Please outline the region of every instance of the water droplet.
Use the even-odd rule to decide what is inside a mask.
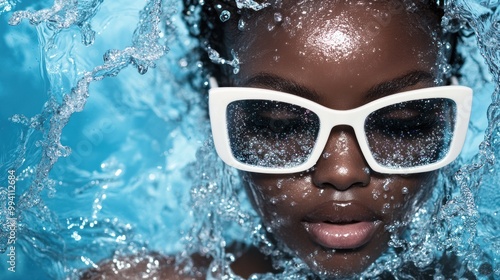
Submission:
[[[77,231],[74,231],[72,235],[71,236],[74,240],[79,241],[81,240],[81,236],[79,235]]]
[[[220,22],[225,22],[229,20],[231,16],[231,13],[229,11],[225,10],[223,11],[222,11],[219,18],[222,21]]]
[[[238,28],[241,32],[242,31],[245,29],[246,25],[245,21],[242,19],[241,18],[238,22]]]
[[[406,195],[407,193],[408,195],[409,191],[407,187],[403,187],[402,190],[402,194]]]
[[[274,30],[275,26],[274,23],[269,23],[267,27],[268,31],[270,31]]]
[[[382,213],[388,213],[388,212],[390,209],[390,205],[389,203],[385,203],[382,208]]]
[[[389,191],[390,190],[389,185],[391,181],[390,180],[386,180],[386,181],[383,186],[383,190],[385,191]]]
[[[281,13],[276,12],[275,14],[274,12],[274,21],[277,23],[281,23],[283,19]]]
[[[270,203],[274,205],[278,203],[279,199],[275,197],[273,197],[269,199]]]
[[[186,59],[184,58],[183,58],[179,60],[179,65],[184,68],[188,66],[188,63]]]

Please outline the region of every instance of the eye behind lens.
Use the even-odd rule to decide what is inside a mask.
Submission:
[[[386,167],[402,168],[417,167],[432,164],[444,158],[449,150],[453,136],[456,118],[456,105],[452,99],[441,98],[410,101],[396,104],[376,110],[366,118],[364,127],[370,151],[377,162]]]
[[[319,117],[307,109],[296,105],[283,102],[263,100],[241,100],[230,103],[227,108],[227,119],[231,150],[235,158],[242,163],[255,166],[280,168],[296,166],[302,164],[308,159],[316,141],[319,131]]]

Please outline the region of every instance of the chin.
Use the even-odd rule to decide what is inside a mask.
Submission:
[[[370,266],[376,259],[368,256],[364,256],[355,252],[335,252],[329,260],[319,261],[312,259],[305,261],[314,274],[324,279],[349,279],[358,276]]]

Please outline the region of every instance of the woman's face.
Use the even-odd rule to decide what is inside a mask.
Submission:
[[[367,94],[377,88],[382,90],[381,95],[434,86],[436,75],[437,48],[428,30],[417,25],[424,20],[415,20],[416,15],[408,15],[403,6],[379,1],[371,3],[363,1],[304,1],[303,5],[285,4],[281,8],[263,12],[247,21],[248,30],[240,33],[231,47],[238,53],[241,64],[240,73],[230,77],[233,86],[267,88],[280,91],[300,87],[314,93],[316,102],[332,109],[343,110],[355,108],[381,97]],[[434,185],[435,173],[404,175],[378,174],[369,168],[361,152],[352,128],[345,126],[333,127],[323,155],[313,169],[301,173],[277,175],[244,173],[243,177],[248,191],[267,228],[294,254],[307,263],[312,270],[321,275],[338,276],[352,275],[363,271],[386,250],[391,234],[386,227],[404,220],[419,203],[426,198]]]

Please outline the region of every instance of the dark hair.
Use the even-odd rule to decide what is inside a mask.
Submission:
[[[184,5],[183,16],[188,26],[190,34],[199,40],[198,50],[203,67],[204,74],[208,76],[221,77],[221,67],[210,60],[208,52],[209,48],[215,50],[222,51],[221,56],[227,56],[228,52],[224,47],[225,43],[224,38],[225,24],[234,24],[236,16],[230,16],[227,21],[221,20],[222,11],[227,11],[232,15],[237,15],[239,10],[236,6],[234,0],[214,0],[210,1],[190,0],[184,0]]]

